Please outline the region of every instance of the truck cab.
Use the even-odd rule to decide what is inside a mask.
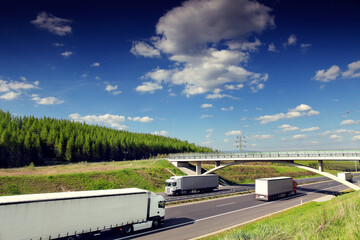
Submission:
[[[176,195],[174,194],[178,191],[176,190],[181,190],[181,183],[180,179],[179,179],[175,177],[171,177],[171,178],[166,180],[165,185],[165,193],[168,195]]]

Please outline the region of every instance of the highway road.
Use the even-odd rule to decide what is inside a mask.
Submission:
[[[254,194],[250,194],[230,197],[176,206],[171,206],[166,208],[166,217],[165,224],[159,228],[145,231],[141,231],[128,235],[115,234],[111,232],[104,232],[96,239],[112,240],[139,239],[146,240],[173,239],[190,239],[194,238],[231,227],[235,225],[243,224],[253,220],[259,218],[302,204],[327,195],[335,195],[340,191],[348,188],[334,181],[327,181],[298,186],[298,194],[292,197],[286,198],[280,200],[269,202],[258,201],[254,199]],[[354,177],[355,184],[360,184],[360,177]]]

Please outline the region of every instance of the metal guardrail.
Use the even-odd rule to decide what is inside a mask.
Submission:
[[[293,151],[283,152],[285,151],[279,152],[258,152],[236,153],[190,153],[170,154],[168,158],[169,160],[184,159],[212,159],[247,158],[251,159],[252,158],[287,158],[291,157],[295,160],[296,158],[317,157],[342,157],[347,158],[356,157],[360,157],[360,150],[339,150],[335,151]]]

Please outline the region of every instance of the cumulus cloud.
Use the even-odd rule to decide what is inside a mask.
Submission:
[[[321,114],[319,112],[314,110],[309,106],[305,104],[302,104],[293,109],[291,109],[286,113],[280,113],[272,115],[267,115],[261,116],[254,119],[260,121],[261,124],[267,124],[267,123],[281,120],[285,119],[289,119],[306,116],[312,116]]]
[[[254,34],[261,34],[264,30],[275,26],[273,17],[269,13],[271,9],[255,1],[243,0],[190,0],[167,12],[164,16],[160,18],[156,26],[156,36],[151,38],[153,47],[142,42],[138,42],[133,45],[132,51],[139,55],[157,56],[157,50],[166,54],[175,64],[166,80],[159,81],[151,77],[152,81],[145,84],[149,86],[152,82],[156,88],[145,88],[144,83],[139,87],[142,92],[159,90],[163,84],[171,84],[184,86],[183,94],[187,96],[209,93],[218,88],[229,90],[223,85],[234,86],[245,83],[257,91],[264,88],[265,75],[248,71],[241,65],[246,63],[249,58],[249,52],[255,51],[262,44],[256,37],[254,42],[250,42],[246,39]],[[136,47],[146,50],[146,54],[140,54]],[[223,98],[229,94],[216,95],[211,97]]]
[[[288,132],[298,130],[299,128],[295,126],[292,126],[288,124],[284,124],[278,127],[279,128],[284,132]]]
[[[207,133],[206,138],[210,138],[214,130],[212,129],[207,129],[206,131]]]
[[[133,54],[137,56],[141,56],[153,58],[154,57],[160,57],[160,51],[157,49],[144,42],[136,41],[135,41],[130,51]]]
[[[345,120],[340,123],[342,125],[355,125],[360,123],[360,120],[354,121],[356,120],[349,119],[347,120]]]
[[[105,83],[106,85],[105,90],[113,94],[113,95],[117,95],[121,93],[123,92],[118,90],[117,91],[118,87],[117,85],[111,85],[107,83]]]
[[[322,82],[329,82],[334,80],[338,77],[340,73],[340,69],[337,65],[333,65],[327,70],[324,69],[316,71],[316,73],[314,77],[313,78],[314,80]]]
[[[128,117],[128,120],[136,122],[146,123],[150,123],[154,121],[154,119],[150,117],[146,116],[144,117],[137,117],[131,118],[133,117]]]
[[[310,127],[312,128],[302,129],[301,132],[311,132],[316,131],[321,129],[318,127]]]
[[[353,62],[349,64],[348,63],[348,67],[347,71],[343,72],[342,75],[343,78],[353,78],[360,77],[360,59],[359,61]]]
[[[221,108],[222,111],[232,111],[235,109],[233,108],[235,107],[231,106],[228,108],[224,108],[226,107]]]
[[[16,99],[25,91],[34,89],[38,89],[39,82],[38,81],[31,83],[26,82],[26,78],[25,77],[21,77],[22,82],[10,80],[4,80],[0,78],[0,99],[8,100],[12,100]]]
[[[300,135],[295,135],[294,134],[293,139],[303,139],[307,138],[307,135],[303,134],[298,134]]]
[[[214,106],[211,104],[203,104],[199,107],[204,108],[211,108]]]
[[[152,133],[153,135],[164,136],[168,136],[169,134],[167,131],[163,130],[159,131],[156,131]]]
[[[226,137],[227,136],[242,135],[242,131],[240,130],[233,130],[231,131],[225,132]]]
[[[36,102],[36,104],[43,105],[50,105],[61,104],[65,101],[59,99],[55,97],[46,97],[42,98],[37,94],[32,94],[32,100]]]
[[[66,58],[72,55],[72,52],[70,51],[66,51],[62,53],[61,52],[61,56],[65,57]]]
[[[63,19],[55,16],[46,12],[42,12],[37,15],[36,19],[31,21],[32,24],[41,29],[43,29],[60,36],[64,36],[71,33],[72,29],[70,25],[67,25],[73,21],[68,19]]]
[[[13,100],[19,97],[21,93],[22,92],[18,92],[8,91],[8,92],[2,95],[0,95],[0,99],[11,101],[9,100]]]
[[[83,122],[94,125],[95,124],[103,125],[118,129],[119,130],[124,130],[128,128],[127,126],[121,124],[125,122],[125,116],[115,115],[106,114],[104,115],[90,115],[82,116],[78,113],[74,113],[69,115],[70,119],[76,122]]]
[[[136,91],[138,92],[147,93],[145,92],[154,93],[156,89],[157,90],[164,88],[158,83],[154,82],[153,82],[143,82],[143,84],[139,86],[136,87]]]
[[[283,47],[285,48],[289,46],[296,45],[297,41],[297,39],[296,35],[292,34],[291,34],[288,39],[287,42],[283,43]]]
[[[313,44],[302,44],[300,45],[303,52],[307,52],[310,48],[312,45]]]
[[[356,135],[358,136],[355,136],[351,139],[354,141],[360,141],[360,135]]]

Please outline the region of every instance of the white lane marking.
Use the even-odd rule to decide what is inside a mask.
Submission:
[[[274,203],[276,203],[276,201],[271,201],[273,202],[267,202],[262,204],[256,205],[249,207],[232,211],[220,214],[207,217],[182,223],[176,225],[172,225],[170,226],[157,229],[149,231],[147,231],[143,233],[134,234],[130,236],[126,236],[121,238],[113,239],[115,240],[130,239],[133,237],[135,237],[157,232],[169,229],[180,227],[186,225],[192,224],[206,220],[222,216],[234,213],[239,212],[258,207]],[[308,195],[339,186],[339,185],[335,186],[334,186],[326,188],[313,192],[308,193],[307,195]],[[287,199],[291,199],[295,197],[293,195],[292,197],[284,198],[283,199],[283,200]]]
[[[229,203],[218,205],[215,207],[220,207],[229,205],[236,204],[236,202],[233,202]]]

